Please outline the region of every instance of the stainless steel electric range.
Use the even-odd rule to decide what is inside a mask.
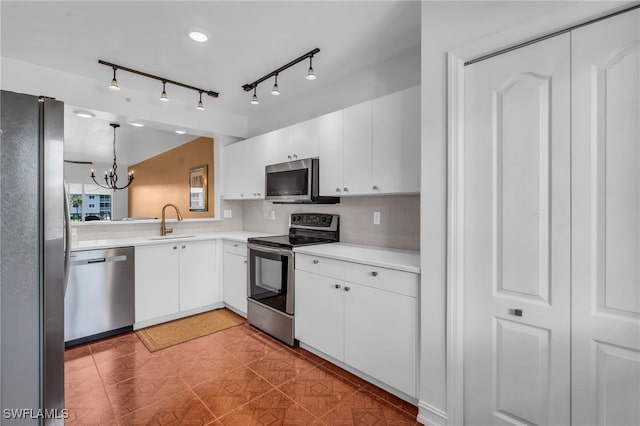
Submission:
[[[334,214],[314,213],[295,213],[290,215],[288,235],[248,238],[248,306],[247,317],[249,323],[291,346],[296,345],[294,315],[295,281],[293,248],[300,246],[339,242],[339,216]]]

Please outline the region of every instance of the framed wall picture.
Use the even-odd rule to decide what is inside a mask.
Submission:
[[[189,170],[189,194],[190,198],[189,207],[189,211],[207,211],[207,165],[197,166]]]

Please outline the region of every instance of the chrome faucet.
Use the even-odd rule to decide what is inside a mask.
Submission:
[[[173,204],[169,203],[163,206],[162,211],[161,232],[161,236],[165,236],[168,234],[173,232],[173,228],[167,228],[166,225],[165,211],[167,207],[171,206],[172,207],[176,210],[178,222],[183,220],[183,218],[177,206]]]

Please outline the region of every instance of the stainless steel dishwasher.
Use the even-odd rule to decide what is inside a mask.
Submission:
[[[132,330],[135,318],[134,287],[134,247],[123,247],[98,250],[76,251],[71,253],[71,263],[68,286],[65,296],[65,347],[70,346]]]

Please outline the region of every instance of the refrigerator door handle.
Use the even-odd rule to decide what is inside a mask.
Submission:
[[[65,185],[63,185],[64,204],[64,224],[65,222],[64,232],[65,236],[64,241],[65,248],[64,253],[65,253],[64,262],[64,294],[66,295],[67,288],[69,277],[71,257],[70,255],[71,247],[71,236],[70,217],[70,213],[67,190]]]

